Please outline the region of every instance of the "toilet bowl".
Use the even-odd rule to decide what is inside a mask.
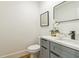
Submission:
[[[33,45],[32,45],[28,47],[27,48],[27,52],[31,54],[31,57],[35,57],[36,53],[38,53],[40,50],[40,45],[36,44],[35,44]]]

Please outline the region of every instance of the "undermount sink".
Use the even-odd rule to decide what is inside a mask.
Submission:
[[[78,43],[79,45],[79,40],[75,40],[67,37],[56,37],[48,36],[46,37],[50,37],[49,38],[54,40],[55,38],[55,41],[60,41],[72,43],[77,44]]]
[[[63,37],[60,39],[65,40],[73,40],[73,39],[65,37],[66,38]]]

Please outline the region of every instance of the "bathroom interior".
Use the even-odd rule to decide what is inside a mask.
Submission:
[[[0,1],[0,58],[79,58],[79,1]]]

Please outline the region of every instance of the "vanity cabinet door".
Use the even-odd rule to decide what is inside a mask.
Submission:
[[[40,58],[49,58],[49,51],[46,47],[42,46],[41,45],[40,54]]]
[[[75,58],[75,50],[72,49],[68,47],[63,46],[62,49],[63,49],[61,55],[63,58]]]
[[[61,54],[62,50],[62,46],[56,43],[52,42],[50,44],[50,50],[58,54]]]
[[[41,38],[40,41],[41,44],[39,45],[41,46],[40,51],[40,58],[49,58],[49,41],[45,39]]]
[[[75,53],[75,57],[78,58],[79,58],[79,51],[76,50]]]

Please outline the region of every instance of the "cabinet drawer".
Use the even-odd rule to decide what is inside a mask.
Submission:
[[[56,43],[52,42],[50,44],[50,50],[58,54],[61,54],[62,50],[62,46]]]
[[[49,48],[49,41],[44,39],[41,39],[41,46],[43,46],[47,48]]]

